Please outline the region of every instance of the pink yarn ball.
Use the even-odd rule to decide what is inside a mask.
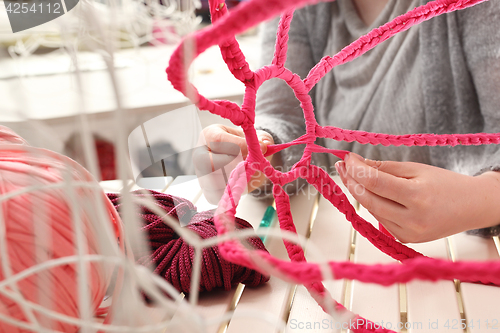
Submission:
[[[83,242],[83,254],[88,255],[99,254],[99,246],[95,228],[92,224],[88,204],[103,200],[110,222],[115,224],[115,230],[120,221],[114,208],[102,191],[102,200],[97,194],[96,190],[73,184],[69,190],[64,184],[69,180],[83,184],[96,184],[94,179],[85,169],[69,158],[43,149],[30,147],[27,142],[9,129],[0,127],[0,324],[0,332],[16,333],[33,331],[10,323],[8,319],[32,326],[34,317],[42,328],[62,332],[75,332],[79,329],[78,325],[59,320],[48,314],[43,309],[78,319],[80,317],[78,284],[79,280],[79,271],[77,262],[59,264],[48,267],[21,278],[13,284],[5,284],[8,278],[58,259],[78,255],[75,225],[73,219],[74,210],[78,210]],[[102,262],[94,261],[84,263],[87,272],[88,290],[92,314],[96,311],[103,299],[109,280],[110,273]],[[69,192],[73,191],[79,207],[72,207]],[[29,302],[34,307],[23,306],[22,300]]]

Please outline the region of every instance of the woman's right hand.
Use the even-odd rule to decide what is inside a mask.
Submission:
[[[217,204],[221,198],[227,185],[227,179],[236,165],[248,156],[248,150],[243,130],[240,128],[235,128],[216,124],[207,127],[203,130],[200,136],[199,141],[201,148],[195,150],[193,157],[193,161],[200,185],[205,196],[208,201],[213,204]],[[261,150],[264,155],[267,151],[267,146],[274,144],[274,140],[270,134],[261,130],[257,130],[257,134],[259,141]],[[266,178],[262,172],[256,171],[252,177],[248,184],[248,191],[250,192],[262,186]],[[265,158],[271,161],[273,154]]]

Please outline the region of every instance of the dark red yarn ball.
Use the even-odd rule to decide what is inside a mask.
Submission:
[[[156,273],[163,277],[180,292],[189,293],[190,289],[192,267],[194,259],[194,248],[177,235],[160,217],[142,205],[137,211],[143,223],[141,230],[147,233],[147,238],[151,251],[137,255],[137,262],[143,265],[152,267]],[[257,286],[268,281],[269,277],[251,269],[228,262],[221,257],[218,246],[203,249],[200,284],[200,291],[209,291],[219,287],[228,290],[239,282],[252,287]],[[192,230],[205,239],[218,236],[214,223],[214,210],[198,213],[195,206],[188,200],[153,191],[134,191],[132,196],[154,199],[157,205],[162,208],[172,217],[177,220],[189,220],[189,223],[184,227]],[[251,237],[245,241],[255,249],[266,250],[259,237]],[[119,212],[121,204],[119,194],[109,193],[108,197]],[[234,223],[238,229],[253,228],[248,222],[242,219],[236,218]]]

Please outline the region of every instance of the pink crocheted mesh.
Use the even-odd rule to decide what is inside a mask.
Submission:
[[[384,285],[407,282],[416,279],[435,281],[441,279],[481,282],[487,284],[500,284],[500,262],[454,262],[426,257],[383,233],[359,216],[339,187],[323,169],[310,164],[312,152],[325,152],[333,154],[343,159],[348,151],[327,149],[314,144],[316,138],[320,137],[372,145],[441,146],[496,144],[500,143],[500,133],[454,134],[439,135],[428,134],[392,135],[343,129],[331,126],[320,126],[316,121],[309,91],[332,68],[352,60],[396,34],[435,16],[472,6],[486,0],[436,0],[416,8],[361,37],[332,57],[326,56],[312,69],[304,80],[284,67],[287,51],[288,32],[294,8],[319,2],[308,0],[252,0],[242,3],[228,14],[224,0],[209,0],[213,25],[187,37],[172,55],[167,70],[168,77],[174,87],[188,97],[198,108],[222,116],[243,129],[248,146],[248,156],[231,174],[227,188],[220,202],[215,221],[219,234],[223,234],[234,229],[234,216],[237,205],[251,175],[257,170],[263,171],[273,184],[273,191],[281,229],[296,233],[290,209],[289,198],[281,186],[300,177],[307,180],[349,220],[357,231],[379,249],[404,264],[374,265],[365,265],[348,262],[328,262],[332,276],[336,279],[352,279]],[[262,83],[272,78],[282,78],[293,90],[304,112],[306,134],[291,142],[268,147],[267,155],[273,154],[293,145],[306,144],[302,158],[289,172],[283,173],[273,169],[261,152],[254,125],[256,92]],[[280,260],[263,251],[246,249],[236,239],[219,244],[220,251],[226,260],[279,276],[294,283],[304,284],[317,302],[326,310],[332,307],[340,311],[345,311],[342,305],[333,300],[321,282],[325,277],[318,263],[307,263],[302,247],[295,243],[283,240],[291,261]],[[242,107],[230,101],[212,101],[201,95],[187,79],[186,73],[193,59],[186,59],[184,49],[195,49],[195,57],[217,43],[220,48],[223,58],[232,74],[246,86]],[[271,64],[252,72],[234,36],[240,32],[280,13],[281,17],[278,29],[275,53]],[[393,332],[357,316],[356,332]]]

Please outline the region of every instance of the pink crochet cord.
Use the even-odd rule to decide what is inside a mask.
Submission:
[[[242,3],[228,14],[223,0],[209,0],[213,25],[186,38],[171,57],[167,73],[172,85],[192,100],[199,108],[219,115],[242,127],[245,134],[249,152],[247,159],[232,172],[228,186],[219,204],[219,212],[214,220],[220,235],[233,229],[235,210],[248,180],[256,170],[262,170],[274,185],[273,190],[281,229],[296,233],[290,210],[289,198],[281,186],[300,177],[305,179],[346,216],[356,230],[379,249],[405,264],[375,265],[363,265],[346,262],[333,262],[327,263],[335,279],[345,278],[385,285],[408,282],[414,279],[433,280],[443,279],[481,282],[487,284],[500,284],[500,264],[496,262],[452,262],[429,258],[407,247],[376,229],[357,214],[345,195],[326,172],[310,163],[312,153],[324,152],[331,153],[343,159],[348,152],[323,148],[313,143],[319,137],[370,144],[417,146],[474,145],[500,143],[500,133],[489,133],[446,135],[425,134],[393,135],[347,130],[331,126],[320,126],[316,121],[309,91],[332,68],[352,60],[396,34],[435,16],[472,6],[486,0],[436,0],[414,9],[363,36],[332,57],[326,56],[312,69],[304,80],[284,67],[287,52],[288,32],[294,9],[319,1],[303,0],[252,0]],[[276,153],[288,147],[299,144],[306,144],[302,158],[289,172],[283,173],[273,169],[261,152],[254,125],[256,92],[262,83],[272,78],[282,78],[293,90],[304,112],[306,134],[291,142],[268,147],[267,155]],[[326,309],[329,304],[339,310],[344,308],[330,297],[321,282],[324,278],[319,264],[306,262],[303,249],[295,243],[284,241],[291,262],[278,259],[266,252],[246,249],[236,239],[219,244],[220,252],[227,260],[259,270],[271,269],[277,275],[294,283],[304,284],[318,303]],[[196,56],[217,43],[220,48],[223,58],[232,74],[246,86],[242,107],[228,101],[211,101],[201,95],[187,79],[186,73],[193,59],[185,59],[184,47],[195,47]],[[278,29],[275,53],[271,64],[252,72],[234,36],[241,31],[282,12]],[[363,319],[364,324],[356,327],[354,332],[393,332],[382,328],[376,329]]]

